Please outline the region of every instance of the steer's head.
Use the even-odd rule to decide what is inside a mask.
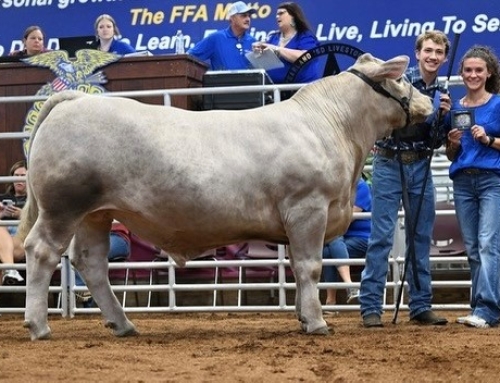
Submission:
[[[403,55],[395,57],[387,61],[383,61],[374,57],[367,53],[359,57],[355,64],[348,71],[357,75],[360,77],[377,92],[389,99],[393,102],[396,107],[400,108],[401,113],[391,113],[391,119],[390,124],[392,129],[400,128],[422,122],[433,112],[433,107],[430,98],[419,92],[408,80],[404,75],[409,63],[409,57]]]

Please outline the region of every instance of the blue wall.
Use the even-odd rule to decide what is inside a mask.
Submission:
[[[458,59],[467,48],[476,43],[485,44],[500,49],[500,7],[495,0],[351,0],[347,1],[325,0],[299,1],[320,40],[347,43],[385,59],[400,54],[410,54],[414,63],[413,47],[415,36],[427,29],[441,29],[453,39],[454,32],[462,33],[458,50]],[[58,48],[58,37],[93,34],[93,22],[99,14],[108,13],[116,19],[123,36],[138,50],[148,50],[155,54],[173,53],[174,44],[173,37],[179,28],[186,34],[188,44],[199,41],[207,32],[227,26],[226,13],[231,3],[212,1],[203,2],[139,0],[0,0],[0,55],[6,55],[9,51],[20,48],[23,30],[29,25],[38,24],[45,30],[47,37],[46,45],[53,50]],[[248,2],[258,10],[252,21],[252,34],[264,39],[268,32],[276,29],[274,14],[279,1]]]

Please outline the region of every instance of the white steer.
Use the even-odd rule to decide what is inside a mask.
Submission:
[[[28,199],[19,229],[21,238],[26,238],[27,288],[25,327],[29,328],[32,340],[50,337],[47,315],[50,278],[64,251],[69,247],[73,264],[82,274],[109,327],[119,336],[135,334],[135,330],[110,288],[106,255],[108,251],[110,227],[113,219],[120,221],[136,234],[162,248],[180,265],[209,249],[229,244],[256,239],[288,244],[291,263],[297,285],[296,312],[305,333],[329,333],[322,314],[317,285],[321,274],[323,244],[346,230],[351,219],[353,194],[365,160],[376,139],[410,123],[422,122],[432,111],[431,101],[402,77],[409,61],[408,56],[398,56],[385,62],[364,53],[348,71],[321,79],[304,87],[289,100],[251,110],[194,112],[170,107],[147,105],[130,99],[99,96],[69,91],[56,94],[44,104],[33,133],[29,152]]]

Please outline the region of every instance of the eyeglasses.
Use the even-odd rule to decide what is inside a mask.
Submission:
[[[276,12],[276,16],[280,16],[288,12],[287,10],[284,10]]]
[[[236,46],[237,49],[239,50],[240,54],[243,54],[243,48],[241,43],[237,43]]]

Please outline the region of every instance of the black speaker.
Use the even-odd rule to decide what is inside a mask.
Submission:
[[[208,94],[203,94],[203,110],[209,110],[216,109],[237,110],[248,109],[262,106],[268,103],[272,102],[272,98],[268,92],[251,92],[249,93]],[[214,71],[208,71],[204,74],[202,82],[204,87],[244,86],[257,85],[262,85],[273,84],[267,73],[262,69],[253,69],[250,70]]]

